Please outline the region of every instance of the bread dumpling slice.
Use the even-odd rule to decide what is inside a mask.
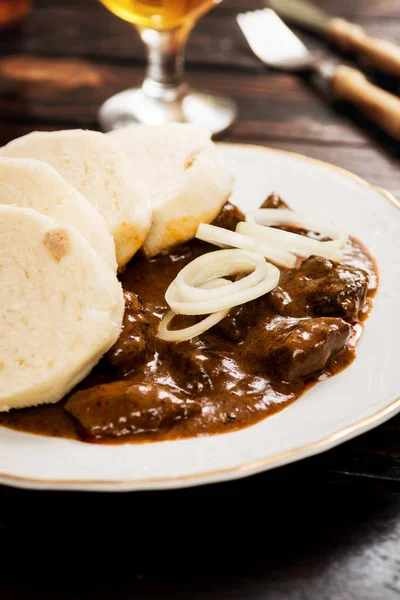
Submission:
[[[30,209],[1,205],[0,213],[0,411],[57,402],[88,374],[101,357],[116,341],[120,333],[124,309],[122,288],[116,276],[75,228],[63,225]]]
[[[31,208],[44,215],[53,218],[63,224],[76,227],[107,265],[115,271],[116,267],[115,245],[112,237],[108,232],[104,219],[92,205],[70,184],[61,177],[56,170],[46,163],[32,159],[20,159],[0,157],[0,204],[16,205],[22,208]]]
[[[109,232],[114,238],[118,266],[123,267],[141,246],[148,233],[151,222],[151,211],[146,190],[141,180],[141,173],[133,169],[132,164],[124,153],[113,144],[112,140],[100,132],[81,130],[69,130],[52,132],[34,132],[16,139],[2,148],[1,152],[3,156],[18,158],[32,158],[46,162],[53,167],[97,209],[104,218]]]
[[[187,124],[168,124],[166,125],[133,125],[109,133],[110,138],[129,156],[133,170],[142,174],[146,181],[153,211],[153,222],[148,236],[143,247],[145,254],[151,257],[172,246],[187,241],[193,237],[200,223],[209,223],[216,217],[231,193],[233,181],[207,131],[201,128]]]

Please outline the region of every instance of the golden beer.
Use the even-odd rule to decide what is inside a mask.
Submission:
[[[137,29],[147,51],[147,66],[145,78],[141,87],[125,90],[108,99],[101,107],[99,113],[100,125],[104,131],[110,131],[136,122],[150,125],[177,122],[182,123],[190,123],[207,129],[214,134],[225,130],[235,119],[237,110],[234,102],[228,98],[200,92],[193,89],[184,81],[184,50],[187,39],[196,21],[223,0],[100,0],[108,9],[119,17],[133,24]]]
[[[186,23],[195,21],[221,0],[100,0],[105,6],[119,17],[136,25],[153,29],[164,30],[180,27]]]

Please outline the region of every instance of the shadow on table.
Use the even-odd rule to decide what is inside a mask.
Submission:
[[[384,600],[397,598],[400,590],[398,550],[400,542],[400,486],[366,478],[333,479],[311,461],[304,462],[237,482],[168,492],[105,494],[15,491],[4,489],[1,496],[2,513],[6,512],[5,533],[12,533],[11,545],[6,547],[8,563],[19,565],[17,580],[4,565],[0,595],[5,600],[76,598],[194,599],[261,599],[276,600],[308,599]]]

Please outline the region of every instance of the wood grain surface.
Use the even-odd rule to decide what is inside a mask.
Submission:
[[[8,545],[2,544],[0,594],[1,600],[93,598],[183,599],[316,600],[394,600],[400,598],[400,416],[381,427],[318,457],[241,481],[181,491],[115,495],[31,492],[0,488],[0,525]],[[222,140],[258,144],[299,152],[341,166],[400,196],[400,146],[345,104],[335,104],[314,86],[312,79],[269,71],[250,52],[234,20],[237,12],[262,6],[261,0],[227,0],[197,24],[187,47],[187,76],[192,86],[232,95],[239,105],[239,119]],[[0,33],[0,144],[36,129],[97,128],[96,111],[107,96],[142,82],[146,55],[133,27],[111,15],[97,0],[35,0],[33,12],[19,28]],[[400,0],[318,0],[319,6],[362,25],[372,34],[400,43]],[[299,31],[304,41],[314,48],[323,49],[352,65],[355,57],[343,55],[314,36]],[[369,78],[398,95],[400,82],[366,70]],[[43,543],[45,556],[37,548]]]

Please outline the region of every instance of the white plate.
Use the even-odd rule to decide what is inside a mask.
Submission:
[[[75,441],[49,438],[16,432],[0,427],[0,483],[28,488],[91,490],[138,490],[182,487],[239,478],[288,463],[326,450],[382,423],[400,410],[400,381],[398,361],[400,278],[400,205],[387,193],[338,168],[296,155],[258,147],[235,145],[221,145],[221,150],[236,178],[236,186],[232,201],[245,210],[258,206],[272,190],[278,191],[294,208],[330,219],[365,243],[376,258],[380,269],[381,282],[374,309],[358,347],[356,361],[341,374],[318,384],[285,410],[251,427],[229,434],[166,442],[112,446],[87,444]]]

